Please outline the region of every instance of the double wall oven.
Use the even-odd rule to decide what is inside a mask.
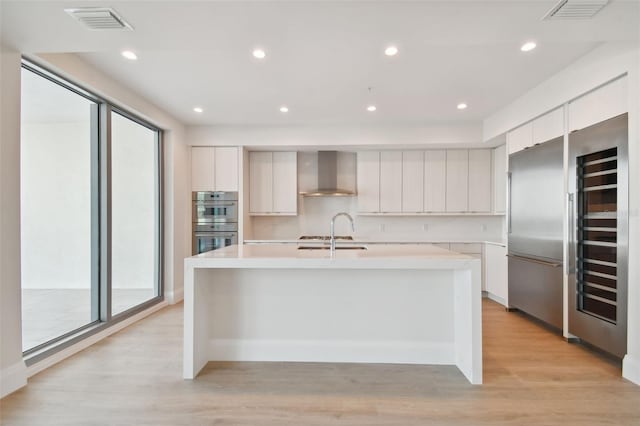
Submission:
[[[192,220],[193,224],[192,253],[197,254],[238,243],[238,192],[217,192],[192,192]]]

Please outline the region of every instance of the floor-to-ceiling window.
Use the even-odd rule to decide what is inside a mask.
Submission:
[[[39,357],[99,330],[162,299],[161,254],[161,131],[153,125],[32,63],[24,62],[22,73],[21,150],[21,232],[23,352]]]

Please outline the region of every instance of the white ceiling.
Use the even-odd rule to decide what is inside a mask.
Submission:
[[[185,1],[1,1],[1,34],[4,41],[26,53],[74,52],[185,123],[193,125],[229,124],[240,125],[277,124],[392,124],[479,121],[605,41],[640,41],[640,1],[614,0],[591,21],[540,21],[557,0],[463,1]],[[64,7],[111,6],[133,26],[135,31],[88,31],[64,12]],[[539,47],[526,55],[519,50],[520,44],[533,38]],[[133,63],[119,56],[122,49],[136,50],[139,60]],[[395,57],[387,57],[382,53],[387,44],[396,44],[401,52]],[[268,56],[261,62],[250,56],[255,47],[264,47]],[[376,113],[368,113],[365,108],[370,102],[378,106]],[[206,109],[200,116],[191,110],[196,104]],[[463,112],[455,108],[460,101],[470,104]],[[291,111],[285,115],[277,110],[285,103]]]

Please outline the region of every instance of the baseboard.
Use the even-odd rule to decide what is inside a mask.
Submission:
[[[175,304],[181,302],[184,298],[184,291],[182,288],[175,291],[173,291],[165,292],[165,298],[168,302],[170,304]]]
[[[31,377],[40,372],[85,349],[90,346],[107,337],[148,316],[168,306],[167,300],[154,305],[147,309],[117,323],[96,334],[90,336],[75,344],[41,360],[31,365],[27,369],[27,377]]]
[[[506,301],[501,297],[495,295],[489,292],[487,292],[486,295],[486,297],[493,301],[494,301],[506,307]]]
[[[454,343],[399,341],[371,341],[363,342],[324,340],[254,340],[216,339],[209,342],[209,360],[216,361],[274,361],[297,362],[335,362],[358,363],[387,363],[420,364],[455,365]]]
[[[27,369],[24,361],[20,361],[4,369],[0,370],[0,399],[23,387],[27,384]]]
[[[623,359],[623,368],[622,377],[640,386],[640,358],[627,354]]]

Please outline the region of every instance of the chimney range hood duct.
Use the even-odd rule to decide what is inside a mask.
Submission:
[[[299,193],[306,197],[340,196],[352,196],[357,195],[352,191],[337,188],[337,157],[338,151],[318,151],[318,162],[317,166],[318,172],[318,182],[317,189],[310,191]]]

